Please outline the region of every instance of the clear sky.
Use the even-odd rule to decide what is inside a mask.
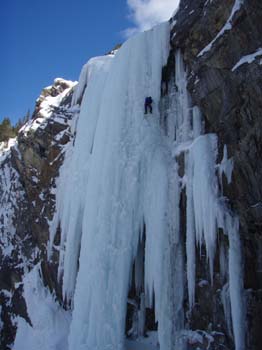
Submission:
[[[105,54],[117,44],[124,41],[124,31],[133,32],[133,28],[140,30],[146,29],[151,25],[170,17],[176,0],[104,0],[100,1],[90,0],[1,0],[0,11],[0,43],[1,47],[0,64],[0,120],[8,116],[14,124],[19,117],[23,117],[29,109],[33,111],[35,101],[44,86],[51,85],[56,76],[71,80],[77,80],[82,66],[91,57]],[[155,13],[157,17],[151,15]]]

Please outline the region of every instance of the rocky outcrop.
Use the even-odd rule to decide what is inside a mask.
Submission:
[[[188,89],[192,98],[192,103],[199,107],[205,120],[205,131],[217,133],[219,141],[219,163],[222,159],[224,144],[228,150],[228,156],[233,158],[234,165],[231,184],[223,180],[223,193],[229,199],[231,208],[240,218],[240,233],[242,242],[244,262],[244,282],[246,293],[247,331],[247,340],[246,349],[259,350],[262,342],[260,328],[262,321],[262,233],[262,169],[260,165],[262,160],[261,140],[262,136],[262,54],[261,50],[262,44],[261,36],[262,24],[262,4],[257,0],[244,1],[232,0],[215,0],[211,1],[201,0],[194,1],[182,0],[179,11],[171,21],[172,26],[171,37],[171,50],[168,64],[163,71],[163,82],[171,81],[175,73],[175,50],[180,49],[183,54],[184,60],[188,68]],[[195,329],[207,329],[210,323],[216,324],[225,333],[229,340],[228,345],[231,349],[230,336],[223,325],[225,321],[221,312],[221,300],[215,296],[223,285],[218,281],[211,289],[204,285],[197,289],[198,305],[194,308],[192,316],[189,320],[189,324]],[[198,275],[205,276],[201,267]]]
[[[59,170],[63,161],[65,146],[73,139],[72,126],[78,110],[70,108],[74,83],[61,79],[56,79],[53,85],[43,90],[37,102],[33,117],[20,131],[15,144],[5,155],[1,165],[0,178],[1,183],[0,198],[2,207],[0,224],[2,233],[0,255],[0,298],[2,307],[0,309],[3,326],[1,330],[1,349],[9,349],[14,339],[16,328],[15,318],[19,315],[26,319],[30,323],[22,293],[23,289],[22,283],[23,275],[40,261],[43,281],[61,302],[61,288],[57,280],[57,270],[58,254],[54,253],[50,262],[47,258],[47,244],[49,237],[49,225],[53,217],[55,208],[56,179],[59,174]],[[59,241],[59,231],[55,239]]]

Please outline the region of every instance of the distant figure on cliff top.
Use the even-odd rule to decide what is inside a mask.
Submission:
[[[152,113],[152,103],[153,101],[151,96],[147,97],[145,99],[145,106],[144,104],[145,108],[145,114],[147,114],[148,110],[148,108],[151,115]]]

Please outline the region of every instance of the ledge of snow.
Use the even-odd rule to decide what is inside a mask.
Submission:
[[[244,0],[235,0],[231,13],[226,23],[212,41],[203,49],[198,53],[197,57],[201,57],[202,55],[210,50],[219,37],[223,36],[225,32],[232,29],[232,20],[236,12],[240,10],[242,3],[243,5]]]
[[[258,48],[255,52],[244,56],[236,63],[232,69],[232,72],[239,68],[242,65],[246,63],[250,64],[251,63],[255,60],[257,56],[262,56],[262,48]]]

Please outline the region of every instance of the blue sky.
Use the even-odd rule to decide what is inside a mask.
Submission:
[[[71,80],[77,80],[82,66],[91,57],[104,54],[114,47],[117,43],[124,41],[123,31],[128,29],[143,30],[166,18],[173,9],[174,0],[114,0],[95,1],[85,0],[2,0],[0,11],[0,36],[1,40],[0,73],[1,78],[0,91],[0,120],[8,116],[14,124],[19,117],[23,117],[29,109],[33,111],[35,101],[44,86],[51,85],[56,76]],[[160,5],[163,10],[158,10]]]

